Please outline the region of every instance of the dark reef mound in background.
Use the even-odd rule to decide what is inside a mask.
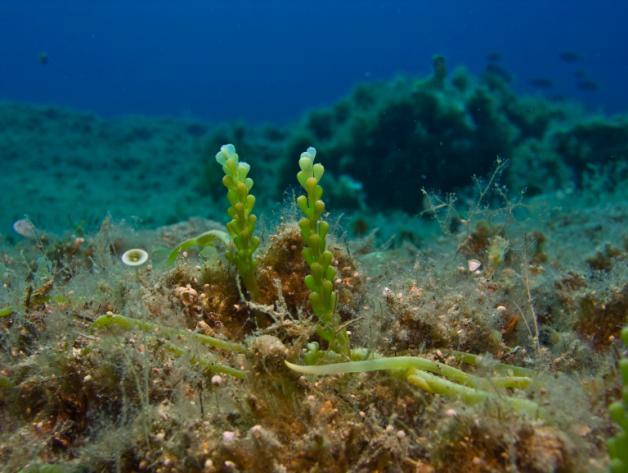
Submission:
[[[611,117],[589,116],[575,104],[553,102],[541,97],[519,96],[510,89],[507,76],[488,68],[482,77],[476,78],[461,69],[446,77],[442,58],[436,57],[434,74],[426,79],[400,78],[386,82],[360,85],[346,98],[330,106],[311,110],[297,125],[287,129],[267,128],[253,132],[240,125],[221,130],[210,137],[211,149],[226,141],[234,141],[257,161],[261,149],[265,163],[272,162],[271,170],[280,169],[277,193],[293,184],[297,166],[297,156],[308,146],[314,144],[332,177],[326,186],[334,205],[349,208],[365,203],[376,210],[397,209],[415,213],[420,207],[421,187],[447,192],[460,190],[472,183],[472,178],[490,173],[498,156],[509,161],[504,183],[514,192],[526,187],[528,195],[584,184],[589,173],[611,175],[608,185],[613,186],[627,179],[628,137],[628,120],[626,116]],[[208,172],[211,182],[217,182],[218,170]]]

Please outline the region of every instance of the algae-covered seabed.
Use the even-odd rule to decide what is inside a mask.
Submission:
[[[312,111],[291,128],[230,126],[217,128],[188,120],[133,118],[107,120],[66,110],[5,104],[0,107],[3,176],[0,317],[0,460],[3,471],[313,472],[497,472],[604,471],[608,463],[605,440],[615,433],[606,406],[621,394],[616,365],[622,350],[617,335],[627,320],[626,156],[628,129],[625,118],[589,117],[572,105],[513,95],[503,77],[472,78],[462,71],[445,80],[437,70],[431,78],[362,86],[334,106]],[[299,152],[312,143],[329,172],[322,180],[331,214],[338,311],[355,348],[362,347],[379,356],[416,355],[458,367],[487,381],[488,400],[474,404],[412,386],[398,373],[386,371],[313,377],[291,371],[283,361],[300,362],[308,343],[318,340],[303,281],[306,271],[292,197],[281,194],[294,175]],[[261,217],[258,258],[259,301],[248,302],[220,246],[181,254],[174,265],[166,264],[167,249],[206,230],[222,228],[225,201],[214,153],[225,142],[235,142],[242,159],[251,163]],[[504,365],[522,367],[532,382],[522,389],[498,388],[489,381]],[[111,312],[162,326],[155,331],[92,326],[98,317]],[[146,248],[152,260],[137,268],[125,266],[119,257],[129,248]],[[238,343],[232,350],[208,346],[187,335],[194,332]],[[27,238],[11,232],[10,225],[26,213],[36,226]],[[458,192],[458,200],[421,197],[420,186]],[[539,409],[523,412],[513,408],[512,397],[534,401]],[[459,352],[482,355],[469,364]],[[494,168],[497,153],[510,161]],[[472,173],[488,176],[473,184]]]

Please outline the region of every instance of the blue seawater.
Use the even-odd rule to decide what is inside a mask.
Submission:
[[[283,122],[297,118],[306,108],[329,103],[342,97],[358,82],[387,79],[401,73],[416,74],[429,72],[429,58],[436,53],[445,55],[451,65],[464,65],[477,74],[484,68],[488,53],[500,53],[503,65],[515,76],[517,90],[530,92],[529,79],[547,78],[554,84],[549,94],[578,99],[596,111],[621,112],[627,108],[628,58],[627,2],[621,0],[508,2],[491,0],[481,2],[348,0],[307,2],[238,0],[226,1],[89,1],[3,0],[0,10],[0,100],[54,104],[110,115],[130,114],[191,115],[214,121],[240,119],[250,122]],[[577,71],[600,85],[595,93],[577,88]],[[582,59],[566,64],[558,55],[573,51]],[[39,54],[47,54],[47,64],[39,64]]]

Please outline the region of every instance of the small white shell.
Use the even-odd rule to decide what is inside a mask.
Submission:
[[[121,259],[125,265],[134,267],[143,265],[148,261],[149,255],[145,250],[137,248],[127,250],[122,256]]]
[[[225,443],[228,443],[234,441],[236,438],[236,436],[235,432],[231,431],[224,431],[222,434],[222,438]]]
[[[28,218],[23,218],[25,219],[20,219],[14,222],[13,226],[13,230],[20,235],[26,238],[30,239],[34,239],[36,236],[36,229],[34,225]]]
[[[482,264],[479,260],[475,259],[469,259],[467,262],[468,271],[471,272],[475,272],[479,270],[481,268]]]

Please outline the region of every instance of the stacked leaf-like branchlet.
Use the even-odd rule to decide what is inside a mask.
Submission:
[[[336,274],[336,268],[332,265],[333,255],[326,247],[326,239],[329,229],[329,224],[322,218],[325,211],[325,205],[322,199],[323,190],[319,183],[324,173],[324,168],[322,164],[314,162],[316,155],[316,149],[310,146],[306,152],[302,153],[299,162],[300,170],[297,175],[298,181],[307,194],[297,197],[297,204],[304,216],[298,221],[304,246],[303,251],[303,256],[310,269],[310,273],[305,278],[305,283],[310,292],[309,299],[313,312],[319,320],[318,335],[329,344],[329,349],[341,354],[349,354],[349,344],[347,332],[340,327],[340,321],[336,311],[337,295],[333,288],[333,284]]]
[[[609,453],[611,458],[611,472],[624,473],[628,472],[628,357],[623,357],[619,363],[620,374],[623,384],[621,400],[611,404],[609,409],[612,420],[619,425],[620,431],[615,437],[609,439],[608,444]],[[621,337],[627,348],[628,346],[628,326],[622,330]]]
[[[257,220],[256,216],[252,213],[255,203],[255,198],[250,192],[254,183],[248,175],[251,166],[244,162],[240,162],[233,144],[222,145],[220,150],[216,155],[216,161],[222,166],[224,174],[223,183],[228,190],[227,195],[228,200],[231,205],[228,210],[228,215],[232,219],[226,226],[232,241],[232,247],[227,255],[229,259],[235,266],[251,298],[256,299],[258,295],[258,287],[256,275],[256,263],[253,258],[253,254],[259,245],[259,238],[253,235]]]

